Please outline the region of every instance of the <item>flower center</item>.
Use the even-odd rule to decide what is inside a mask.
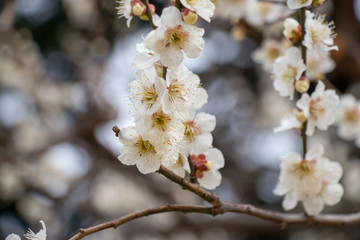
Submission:
[[[308,0],[299,0],[297,1],[301,4],[305,4]]]
[[[348,109],[345,111],[344,118],[347,123],[354,125],[358,123],[359,123],[360,118],[358,110],[355,108],[350,108],[352,109]]]
[[[201,128],[197,125],[196,125],[194,121],[189,121],[184,123],[185,127],[185,131],[184,135],[186,139],[188,142],[192,142],[196,136],[197,136],[201,134]]]
[[[323,102],[321,98],[316,98],[318,99],[311,100],[309,110],[309,112],[312,118],[316,120],[320,117],[323,117],[326,111],[326,107]]]
[[[178,83],[176,79],[174,82],[175,83],[170,84],[168,88],[167,87],[168,91],[169,97],[170,102],[175,102],[176,100],[180,100],[185,101],[185,98],[184,100],[183,96],[185,93],[184,89],[183,88],[183,84]]]
[[[184,43],[187,39],[188,38],[188,34],[184,29],[182,25],[179,25],[173,28],[168,28],[165,32],[165,41],[164,43],[166,47],[169,47],[176,46],[181,49],[183,49],[184,45]]]
[[[152,115],[152,127],[156,128],[157,129],[162,131],[166,131],[171,120],[170,116],[166,114],[161,111],[159,112],[157,112]]]
[[[158,97],[158,95],[155,88],[155,84],[154,84],[150,87],[144,87],[143,90],[145,90],[141,93],[139,93],[143,96],[141,100],[141,103],[145,104],[148,109],[151,108],[156,101]]]
[[[149,141],[145,141],[141,138],[139,138],[139,140],[134,144],[136,148],[137,148],[140,155],[141,156],[151,154],[156,154],[156,151],[154,147]]]
[[[283,74],[283,79],[285,82],[289,82],[294,80],[296,78],[297,72],[297,68],[291,65],[288,65],[287,68]]]
[[[314,167],[316,163],[316,161],[314,160],[309,161],[305,159],[303,159],[300,163],[295,166],[294,172],[301,176],[305,175],[309,175],[310,174],[314,171]]]
[[[206,156],[203,154],[196,155],[194,154],[192,155],[191,156],[191,160],[196,170],[196,174],[197,178],[201,178],[203,177],[203,173],[210,170],[212,167],[212,162],[206,159]]]

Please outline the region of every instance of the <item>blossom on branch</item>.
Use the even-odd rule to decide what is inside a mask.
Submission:
[[[199,182],[201,186],[207,189],[214,189],[220,185],[222,177],[218,170],[224,167],[224,157],[221,151],[215,148],[211,148],[204,153],[196,153],[191,155],[191,160],[196,170],[196,174]]]
[[[193,58],[199,57],[201,53],[204,46],[204,40],[202,37],[204,33],[204,29],[191,25],[184,24],[181,18],[181,14],[179,10],[175,7],[169,7],[164,9],[161,18],[161,23],[155,31],[154,38],[150,40],[149,44],[152,50],[160,54],[161,63],[167,67],[177,67],[182,63],[183,59],[183,51],[188,57]]]
[[[335,122],[336,116],[336,111],[340,104],[339,96],[335,92],[334,90],[325,90],[325,85],[319,80],[315,90],[310,97],[307,93],[303,94],[296,104],[299,109],[302,110],[307,119],[306,135],[309,136],[313,135],[315,127],[317,127],[321,130],[327,130],[328,127]]]
[[[336,34],[333,30],[335,27],[333,22],[327,23],[325,20],[325,15],[319,14],[320,13],[315,14],[309,11],[306,11],[305,34],[303,44],[310,50],[314,52],[314,56],[317,58],[325,57],[329,51],[334,50],[338,50],[338,47],[334,43],[334,39]]]
[[[289,96],[291,100],[293,99],[295,87],[295,81],[300,79],[301,75],[306,69],[306,67],[301,56],[301,53],[299,49],[295,47],[289,47],[285,52],[284,56],[277,58],[273,65],[273,76],[274,80],[273,85],[275,90],[278,91],[280,96],[285,97]]]
[[[300,154],[296,153],[292,153],[280,158],[280,171],[279,181],[274,190],[275,195],[286,195],[282,203],[284,209],[289,210],[295,208],[298,201],[302,201],[305,210],[307,214],[312,216],[320,213],[325,205],[334,205],[339,202],[343,194],[343,187],[338,183],[342,175],[342,167],[338,162],[334,162],[322,156],[324,151],[323,147],[320,144],[316,145],[306,153],[305,158],[302,158]]]

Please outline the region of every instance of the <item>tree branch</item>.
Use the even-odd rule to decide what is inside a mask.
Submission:
[[[121,225],[132,220],[146,216],[167,212],[197,213],[201,213],[215,216],[221,214],[228,212],[244,214],[256,217],[265,220],[281,224],[281,227],[284,228],[288,225],[295,224],[310,224],[333,225],[339,225],[360,224],[360,213],[344,214],[328,214],[318,215],[313,217],[307,216],[301,213],[283,213],[275,211],[269,211],[246,204],[238,204],[227,202],[222,202],[222,205],[218,207],[209,207],[194,205],[168,205],[144,210],[129,214],[114,220],[91,227],[85,229],[81,229],[78,233],[68,240],[79,240],[91,234],[110,228],[116,228]]]
[[[199,184],[194,184],[180,177],[165,167],[160,165],[160,169],[159,168],[158,172],[167,178],[183,187],[183,189],[186,189],[196,194],[206,201],[212,204],[213,206],[218,207],[222,205],[220,198],[216,195],[202,188],[201,188]]]

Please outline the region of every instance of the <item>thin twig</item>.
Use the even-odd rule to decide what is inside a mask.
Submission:
[[[152,28],[152,29],[156,29],[157,28],[154,24],[153,22],[152,15],[150,7],[149,2],[148,0],[140,0],[145,4],[146,8],[146,14],[148,18],[150,24]]]
[[[213,206],[218,207],[222,204],[220,198],[216,195],[210,192],[205,190],[198,185],[200,184],[193,184],[177,175],[165,167],[160,165],[160,169],[159,168],[158,172],[172,181],[178,184],[184,188],[182,189],[186,189],[196,194],[206,201],[212,204]]]
[[[209,207],[194,205],[168,205],[144,210],[129,214],[114,220],[91,227],[85,229],[81,229],[78,233],[68,240],[79,240],[91,234],[110,228],[116,228],[125,223],[141,217],[147,216],[160,213],[168,212],[199,213],[206,214],[215,216],[219,214],[223,214],[229,212],[250,215],[265,220],[281,224],[281,228],[294,224],[308,224],[331,225],[339,225],[360,224],[360,213],[344,214],[328,214],[318,215],[313,217],[307,216],[301,213],[283,213],[275,211],[269,211],[246,204],[238,204],[227,202],[222,202],[222,205],[218,207]]]

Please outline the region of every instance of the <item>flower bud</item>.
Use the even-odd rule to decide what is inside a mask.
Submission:
[[[296,80],[295,84],[295,88],[299,93],[303,93],[307,92],[310,86],[310,82],[305,76],[301,76],[299,80]]]
[[[313,0],[312,5],[312,6],[317,7],[318,7],[322,5],[323,5],[323,3],[327,0]]]
[[[301,31],[301,26],[295,19],[291,18],[287,18],[284,22],[283,27],[284,25],[284,29],[283,33],[286,38],[290,41],[294,43],[298,43],[301,39],[302,32]]]
[[[301,123],[303,123],[307,121],[307,119],[302,110],[298,109],[294,109],[294,114],[297,120]]]
[[[195,23],[197,21],[198,17],[197,13],[186,8],[183,8],[181,12],[181,15],[183,20],[186,24],[191,25]]]
[[[132,7],[132,11],[135,16],[139,16],[139,17],[145,14],[146,14],[146,6],[140,1],[136,1],[136,0],[131,2]]]

